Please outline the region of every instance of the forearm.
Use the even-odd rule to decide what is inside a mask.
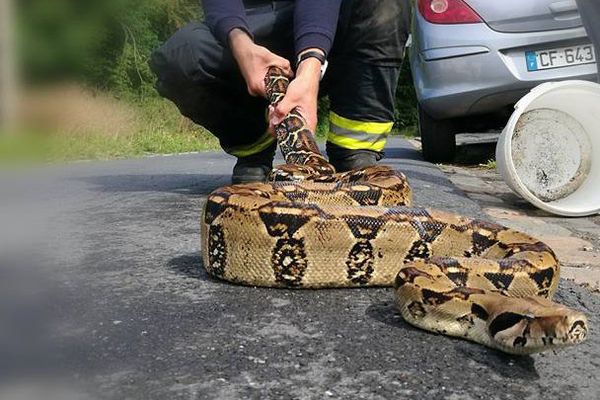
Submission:
[[[247,32],[239,28],[234,28],[228,33],[227,37],[227,41],[229,46],[236,61],[241,62],[244,58],[246,53],[251,49],[254,44],[252,39]]]
[[[274,66],[282,69],[285,75],[291,77],[292,73],[290,63],[285,59],[273,53],[266,48],[258,45],[254,43],[252,38],[244,31],[235,27],[228,35],[228,43],[232,53],[239,67],[241,73],[248,87],[248,91],[251,95],[258,96],[265,96],[264,79],[269,68]]]
[[[301,63],[299,65],[296,72],[296,79],[304,80],[307,85],[309,90],[307,92],[317,97],[318,92],[319,84],[321,76],[321,62],[317,59],[312,57],[305,60]]]
[[[301,63],[296,66],[296,79],[304,81],[308,88],[307,95],[313,95],[317,97],[319,85],[321,78],[321,71],[322,65],[320,60],[314,57],[309,57],[304,59]],[[319,48],[308,48],[301,51],[298,56],[299,57],[308,52],[317,52],[325,56],[325,52]]]

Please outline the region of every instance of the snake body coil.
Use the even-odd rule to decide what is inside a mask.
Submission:
[[[422,329],[467,339],[510,353],[525,354],[576,344],[585,338],[588,330],[586,316],[551,301],[559,280],[559,264],[553,251],[545,244],[523,233],[495,224],[434,210],[411,207],[411,191],[404,175],[388,167],[376,166],[338,174],[321,154],[302,116],[294,109],[276,128],[277,140],[287,163],[271,172],[271,182],[236,185],[219,188],[208,196],[202,223],[203,265],[212,276],[232,282],[248,285],[295,288],[394,286],[397,306],[406,321]],[[278,69],[272,67],[266,78],[269,100],[276,104],[286,92],[288,80]]]

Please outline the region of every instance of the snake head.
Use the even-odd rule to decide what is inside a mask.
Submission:
[[[574,345],[580,343],[586,338],[588,331],[587,319],[584,314],[550,302],[545,303],[538,300],[533,300],[533,306],[520,312],[516,310],[501,312],[491,317],[488,322],[488,330],[497,347],[504,351],[514,354],[527,354]]]

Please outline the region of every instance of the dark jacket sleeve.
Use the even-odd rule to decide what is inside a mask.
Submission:
[[[205,21],[213,34],[223,46],[228,46],[228,33],[235,28],[239,28],[244,30],[252,37],[247,21],[244,6],[241,0],[201,0],[205,15]]]
[[[296,0],[294,20],[294,30],[296,54],[308,48],[319,48],[328,54],[332,46],[336,30],[342,0]]]
[[[322,49],[326,54],[330,51],[336,30],[340,7],[342,0],[295,0],[294,30],[296,54],[305,49],[314,47]],[[227,37],[230,31],[235,28],[243,29],[252,36],[249,28],[242,0],[202,0],[206,22],[215,36],[223,45],[227,46]]]

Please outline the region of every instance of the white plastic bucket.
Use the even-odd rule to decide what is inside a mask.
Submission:
[[[515,110],[499,139],[496,149],[497,167],[504,180],[512,190],[539,208],[554,214],[566,216],[582,216],[600,213],[600,85],[585,81],[564,81],[560,82],[545,83],[533,89],[515,105]]]

